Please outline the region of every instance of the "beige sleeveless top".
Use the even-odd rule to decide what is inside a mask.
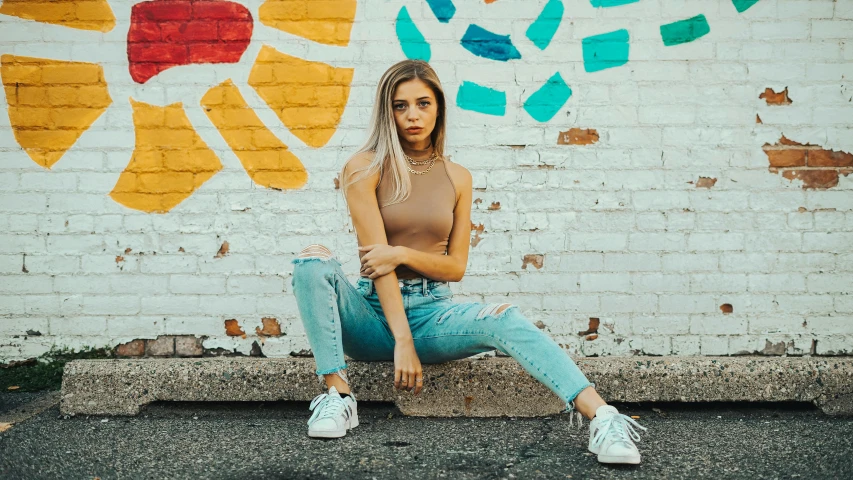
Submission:
[[[438,158],[428,174],[418,175],[406,171],[411,178],[412,186],[409,197],[405,201],[383,207],[391,197],[393,186],[387,169],[383,169],[377,189],[377,198],[389,246],[403,246],[420,251],[444,255],[447,251],[456,202],[456,193],[454,184],[446,168],[445,161]],[[399,265],[395,271],[398,279],[409,279],[423,277],[419,273],[410,269],[404,265]],[[359,251],[359,259],[366,253]],[[363,278],[369,276],[362,273]]]

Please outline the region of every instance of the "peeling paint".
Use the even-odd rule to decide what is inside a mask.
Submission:
[[[588,330],[578,332],[579,336],[589,335],[598,333],[599,325],[600,327],[600,319],[595,317],[590,317],[589,320]]]
[[[776,92],[771,88],[766,88],[764,92],[759,95],[759,99],[764,99],[768,105],[788,105],[792,103],[792,99],[789,98],[787,85],[784,90],[780,92]]]
[[[238,323],[237,319],[229,319],[225,321],[225,331],[228,336],[242,336],[242,338],[246,338],[246,334],[241,328]]]
[[[733,307],[731,304],[725,303],[727,304],[723,304],[720,306],[720,310],[725,314],[729,314],[733,312]]]
[[[502,209],[501,208],[501,203],[499,202],[492,202],[490,206],[489,205],[488,210],[493,211]]]
[[[696,188],[706,188],[711,189],[715,184],[718,179],[711,177],[701,177],[701,175],[696,183]]]
[[[474,231],[474,236],[471,240],[471,246],[476,247],[480,242],[482,240],[480,236],[484,231],[484,224],[480,223],[481,224],[475,225],[472,221],[471,226],[471,230]]]
[[[224,241],[221,246],[214,258],[221,258],[228,254],[229,250],[229,243],[226,241]]]
[[[544,255],[538,254],[528,254],[523,257],[523,263],[521,268],[526,270],[528,264],[531,264],[538,269],[542,269],[544,262]]]
[[[600,137],[596,129],[588,129],[572,128],[564,132],[560,132],[557,141],[557,145],[588,145],[597,143]]]
[[[276,318],[268,317],[263,317],[262,320],[263,328],[256,327],[256,334],[260,336],[282,336],[281,326]]]
[[[840,175],[846,176],[853,172],[853,154],[847,152],[824,149],[817,145],[809,144],[803,144],[787,139],[783,134],[776,144],[771,145],[767,143],[762,147],[769,160],[769,170],[772,174],[781,172],[783,177],[789,180],[799,179],[803,182],[802,189],[828,189],[837,186]]]

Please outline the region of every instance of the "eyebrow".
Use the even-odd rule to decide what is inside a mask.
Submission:
[[[417,100],[426,99],[431,99],[431,97],[429,96],[423,96],[418,98],[417,99]],[[403,99],[396,99],[392,101],[396,102],[401,101],[406,101]]]

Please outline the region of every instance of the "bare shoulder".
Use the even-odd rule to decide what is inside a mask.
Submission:
[[[373,152],[362,152],[355,154],[348,159],[345,164],[347,177],[353,174],[353,172],[367,168],[373,160]],[[360,184],[365,180],[369,186],[376,187],[379,182],[380,174],[378,171],[356,182]]]

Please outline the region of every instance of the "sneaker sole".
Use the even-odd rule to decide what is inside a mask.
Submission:
[[[641,464],[641,458],[639,455],[635,456],[611,456],[598,454],[597,458],[600,463],[615,464]]]
[[[338,438],[346,436],[347,431],[358,426],[359,424],[358,417],[356,413],[350,420],[350,425],[342,430],[338,431],[314,431],[309,428],[308,436],[314,438]]]

